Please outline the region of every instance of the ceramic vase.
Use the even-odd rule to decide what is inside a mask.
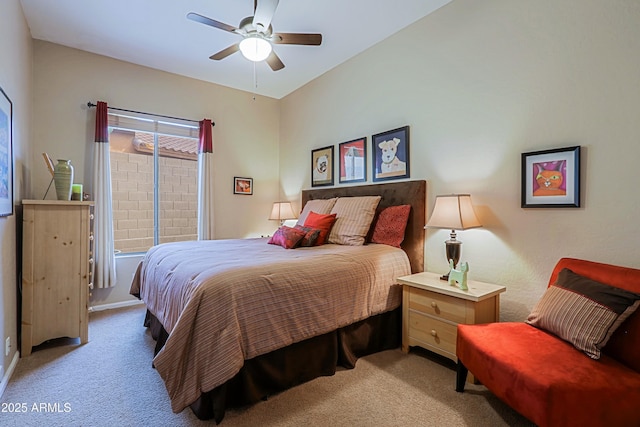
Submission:
[[[69,160],[62,159],[58,159],[54,169],[54,179],[57,197],[58,200],[70,200],[71,196],[74,170]]]

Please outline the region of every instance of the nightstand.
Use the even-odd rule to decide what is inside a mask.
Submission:
[[[468,290],[464,291],[455,286],[449,285],[447,281],[440,280],[440,274],[428,272],[424,272],[397,278],[398,282],[403,285],[402,351],[406,353],[411,346],[418,346],[436,353],[457,362],[456,350],[457,324],[474,324],[494,322],[499,321],[500,301],[500,293],[507,291],[504,286],[468,280]]]

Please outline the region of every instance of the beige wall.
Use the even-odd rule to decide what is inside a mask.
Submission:
[[[309,150],[406,125],[411,125],[411,178],[428,180],[428,216],[436,194],[471,193],[484,228],[459,232],[458,237],[463,241],[462,258],[470,263],[470,278],[507,285],[502,304],[502,320],[522,320],[542,293],[557,258],[571,256],[640,268],[640,224],[635,219],[640,208],[638,160],[640,156],[640,3],[635,0],[544,0],[538,1],[456,0],[284,98],[281,103],[280,156],[282,186],[291,200],[297,200],[300,189],[309,186]],[[578,209],[520,209],[520,153],[573,145],[583,146],[582,207]],[[447,270],[443,244],[449,232],[427,230],[426,270],[441,272]]]
[[[29,146],[32,99],[32,41],[18,0],[2,0],[0,4],[0,64],[0,85],[13,103],[14,201],[19,201],[25,193],[25,188],[28,184],[30,168],[30,150]],[[7,372],[17,361],[17,273],[16,266],[19,247],[16,242],[16,233],[21,226],[17,205],[15,215],[7,217],[0,217],[0,240],[1,244],[0,267],[0,366],[3,373],[0,377],[0,393],[6,384]],[[9,356],[5,356],[4,347],[6,337],[10,337],[12,345]]]
[[[215,157],[215,229],[217,238],[239,238],[271,233],[275,224],[267,220],[272,202],[278,199],[278,163],[279,109],[278,100],[258,96],[254,102],[252,94],[139,66],[121,61],[42,41],[34,41],[34,96],[37,101],[34,106],[33,137],[33,160],[35,166],[31,174],[33,183],[29,197],[42,198],[50,179],[39,157],[42,151],[48,152],[52,158],[69,158],[75,168],[75,181],[83,183],[87,192],[91,192],[90,176],[95,112],[85,106],[88,101],[104,100],[111,106],[196,120],[211,118],[216,124],[213,130]],[[133,271],[118,260],[118,285],[114,288],[93,290],[92,305],[109,304],[131,298],[128,293]],[[250,196],[233,195],[233,176],[254,177],[254,194]],[[54,198],[55,194],[51,190],[47,198]]]

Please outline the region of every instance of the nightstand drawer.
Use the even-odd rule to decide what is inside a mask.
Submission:
[[[412,340],[414,339],[424,344],[435,347],[446,353],[447,356],[455,356],[456,352],[457,325],[445,322],[417,312],[409,310],[409,322],[410,328],[409,339]]]
[[[466,304],[458,298],[416,288],[410,288],[409,303],[409,309],[417,311],[454,322],[459,323],[466,323]]]

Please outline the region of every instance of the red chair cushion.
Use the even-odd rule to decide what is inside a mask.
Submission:
[[[524,323],[507,322],[479,325],[459,325],[457,336],[457,355],[460,360],[487,388],[513,408],[540,426],[597,425],[640,425],[640,374],[626,366],[605,355],[598,360],[591,359],[568,343],[551,334]]]

